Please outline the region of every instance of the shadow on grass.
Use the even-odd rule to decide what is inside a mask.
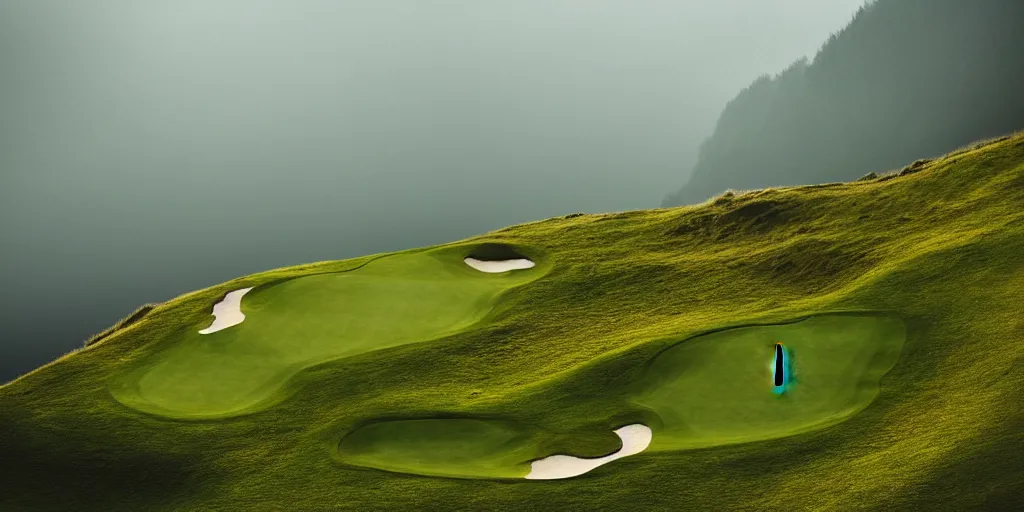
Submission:
[[[171,455],[152,452],[119,450],[117,446],[82,446],[70,439],[65,443],[31,443],[30,438],[0,423],[0,462],[0,510],[151,510],[155,504],[165,504],[169,508],[174,508],[173,501],[192,501],[191,491],[197,487],[188,484],[195,478],[195,462],[184,455]],[[61,446],[61,451],[55,451],[53,446]],[[202,487],[208,489],[209,481]],[[45,449],[36,447],[45,444]]]

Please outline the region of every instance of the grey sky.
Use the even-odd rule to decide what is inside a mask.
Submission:
[[[252,0],[104,1],[0,0],[0,237],[1,319],[0,354],[0,381],[80,344],[81,339],[146,301],[166,300],[179,293],[266,268],[443,242],[515,223],[579,211],[593,212],[655,207],[666,193],[683,185],[700,141],[708,135],[723,104],[759,74],[778,71],[799,57],[813,54],[826,38],[848,21],[862,0],[561,1],[557,0],[278,1]],[[65,321],[44,325],[57,310],[69,315]],[[56,309],[38,306],[45,297]]]

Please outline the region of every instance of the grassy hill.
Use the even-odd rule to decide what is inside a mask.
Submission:
[[[467,510],[818,509],[951,510],[1012,508],[1024,490],[1024,249],[1024,135],[1015,135],[856,182],[725,194],[698,206],[546,219],[439,246],[263,272],[179,297],[134,316],[84,348],[0,387],[0,510],[226,510],[447,509]],[[532,461],[555,453],[597,458],[620,449],[614,429],[637,422],[649,426],[653,437],[648,449],[574,478],[544,481],[524,480]],[[251,287],[241,303],[244,322],[205,336],[212,309],[228,292]],[[464,265],[463,259],[530,258],[537,266],[491,275]],[[772,388],[774,344],[784,343],[789,381]]]

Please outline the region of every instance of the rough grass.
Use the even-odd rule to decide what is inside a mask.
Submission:
[[[123,406],[108,393],[108,382],[126,367],[162,349],[165,342],[208,316],[212,304],[232,289],[357,267],[378,256],[283,269],[246,277],[176,298],[100,341],[0,387],[0,510],[367,510],[371,509],[544,510],[744,509],[749,510],[1007,510],[1019,506],[1024,487],[1024,297],[1024,136],[1019,135],[932,161],[916,172],[839,185],[770,189],[688,207],[549,219],[505,228],[449,247],[506,244],[553,263],[546,276],[503,295],[482,326],[444,338],[367,353],[306,368],[287,382],[290,397],[270,409],[221,420],[185,421],[144,414]],[[692,450],[649,451],[621,460],[574,479],[542,482],[416,476],[345,464],[338,442],[359,427],[375,421],[494,416],[547,431],[539,452],[569,451],[584,456],[604,455],[619,446],[610,429],[637,420],[656,423],[656,414],[632,404],[623,393],[658,353],[696,335],[732,326],[782,322],[827,311],[886,311],[903,319],[908,334],[897,364],[881,379],[878,395],[864,410],[834,426],[778,439]],[[775,218],[760,206],[741,211],[744,205],[761,202],[785,206]]]
[[[110,327],[92,336],[85,341],[84,345],[88,346],[98,342],[118,331],[140,320],[148,314],[160,304],[157,303],[147,303],[138,308],[126,317],[120,320]]]

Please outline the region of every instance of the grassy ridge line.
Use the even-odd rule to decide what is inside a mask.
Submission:
[[[954,159],[939,159],[923,171],[875,183],[769,190],[716,200],[702,206],[541,221],[461,242],[500,241],[538,247],[557,265],[547,276],[505,297],[486,327],[437,342],[400,347],[306,369],[292,383],[300,393],[270,410],[240,419],[198,423],[159,420],[127,411],[105,393],[105,379],[129,358],[153,349],[173,326],[147,319],[148,329],[132,329],[0,389],[0,455],[8,472],[0,508],[128,510],[332,509],[421,508],[448,509],[831,509],[950,510],[1007,508],[1023,492],[1024,464],[1006,454],[1024,453],[1024,414],[1014,405],[1024,400],[1024,324],[1024,264],[1024,137],[1019,136]],[[570,481],[509,483],[401,476],[340,465],[332,456],[340,439],[355,426],[383,418],[483,415],[535,424],[551,434],[546,449],[602,452],[617,445],[608,427],[645,414],[607,391],[621,389],[657,350],[688,335],[733,322],[803,314],[825,309],[894,310],[908,321],[908,340],[899,364],[883,379],[880,397],[856,417],[828,429],[770,441],[712,449],[640,454]],[[217,296],[211,292],[195,309],[202,314]]]
[[[89,346],[140,320],[148,314],[160,304],[158,303],[146,303],[138,308],[126,317],[123,318],[110,327],[92,336],[85,341],[84,346]]]

